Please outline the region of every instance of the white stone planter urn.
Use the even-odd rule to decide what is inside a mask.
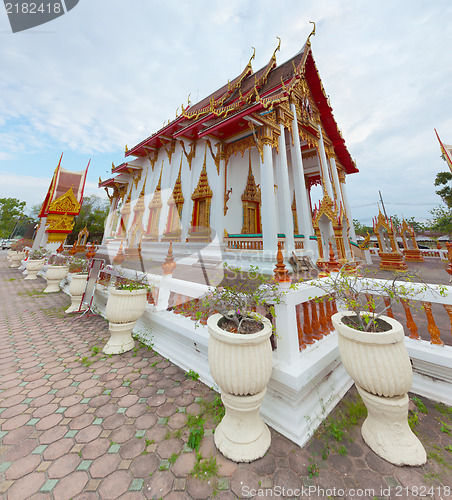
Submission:
[[[210,334],[208,348],[208,357],[210,370],[213,378],[221,390],[221,397],[225,407],[225,415],[215,431],[214,440],[219,451],[226,457],[236,462],[249,462],[261,458],[266,452],[270,446],[271,440],[270,431],[260,416],[259,412],[273,368],[272,350],[270,340],[272,329],[270,321],[262,316],[263,330],[253,334],[238,334],[225,331],[217,323],[224,317],[218,313],[208,317],[207,323]]]
[[[379,317],[391,326],[390,330],[380,333],[364,332],[351,328],[342,322],[342,317],[353,315],[353,311],[335,313],[332,317],[333,324],[339,335],[339,349],[342,362],[347,372],[354,381],[358,391],[369,412],[361,430],[364,441],[376,454],[389,462],[399,466],[405,465],[418,466],[425,464],[427,459],[424,447],[411,430],[408,423],[408,409],[409,399],[407,393],[411,388],[413,377],[411,363],[404,342],[404,327],[395,319],[385,316]]]
[[[110,338],[103,349],[104,354],[121,354],[134,348],[134,340],[131,334],[136,322],[144,312],[147,304],[147,288],[132,290],[119,290],[114,288],[110,288],[110,293],[106,307],[106,317],[109,323]]]
[[[14,268],[19,268],[21,264],[21,262],[25,257],[26,253],[23,251],[13,251],[10,256],[10,263],[9,267]]]
[[[80,310],[80,306],[83,294],[85,290],[88,274],[71,274],[71,281],[69,287],[69,293],[71,297],[71,304],[68,309],[64,310],[66,314],[78,311]]]
[[[14,250],[8,249],[7,254],[6,260],[9,261],[11,260],[11,256],[14,252]]]
[[[66,277],[68,273],[68,266],[55,266],[49,265],[46,272],[45,277],[47,281],[47,286],[43,292],[46,293],[50,293],[59,292],[60,290],[59,283]]]
[[[26,277],[23,279],[28,280],[33,280],[37,279],[37,273],[43,268],[45,261],[45,259],[40,259],[32,260],[28,259],[26,263],[26,267],[27,273]]]

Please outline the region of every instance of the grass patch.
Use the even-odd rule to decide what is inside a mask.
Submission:
[[[420,398],[416,396],[412,396],[411,399],[416,406],[418,410],[422,413],[428,414],[428,410],[427,408]]]
[[[186,374],[187,378],[192,379],[190,380],[197,381],[199,379],[199,375],[198,373],[191,370],[189,370]]]
[[[18,295],[21,296],[38,296],[42,297],[48,295],[41,290],[32,290],[30,291],[18,292]]]
[[[216,462],[216,457],[211,456],[207,458],[202,457],[201,453],[196,453],[196,462],[193,469],[190,474],[195,477],[202,480],[207,480],[218,475],[218,466]]]
[[[67,307],[67,305],[63,306],[54,308],[41,308],[40,310],[46,315],[50,317],[52,317],[65,318],[66,316],[65,312],[64,312]]]
[[[220,395],[216,394],[214,398],[213,402],[208,401],[204,400],[201,403],[201,409],[203,414],[207,414],[213,417],[213,421],[216,426],[220,422],[225,414],[225,409]]]

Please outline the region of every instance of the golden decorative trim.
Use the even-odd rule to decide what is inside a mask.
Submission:
[[[196,152],[196,142],[192,142],[190,145],[190,151],[188,154],[185,148],[185,144],[183,140],[181,140],[179,141],[183,149],[186,158],[189,165],[190,172],[191,170],[192,161],[195,156]]]
[[[162,165],[158,183],[154,191],[154,194],[152,199],[150,203],[149,202],[149,207],[150,209],[163,206],[162,205],[161,198],[161,182],[163,167],[163,163],[162,161]]]
[[[172,140],[171,139],[170,144],[168,149],[166,144],[163,144],[163,146],[166,152],[168,157],[169,163],[171,163],[172,154],[175,152],[176,140]]]
[[[256,185],[254,176],[252,171],[251,162],[251,150],[249,153],[249,167],[246,187],[244,192],[241,197],[242,201],[251,201],[261,203],[261,191],[258,185]]]
[[[49,212],[64,213],[74,213],[78,214],[81,208],[81,206],[74,195],[72,186],[67,192],[56,199],[51,203],[48,209]]]
[[[228,163],[231,155],[235,154],[240,153],[243,158],[245,152],[249,149],[257,146],[255,139],[251,135],[240,140],[230,143],[225,143],[223,150],[225,161],[226,168]],[[252,126],[252,124],[249,125]]]
[[[293,218],[294,230],[294,234],[299,234],[298,220],[296,202],[295,192],[294,190],[293,201],[291,207]]]
[[[62,231],[68,233],[72,232],[75,222],[73,222],[74,217],[73,215],[69,215],[66,213],[64,214],[50,214],[47,216],[46,227],[47,232]]]
[[[209,147],[210,152],[216,166],[217,170],[217,174],[219,175],[220,171],[220,161],[223,156],[223,145],[218,143],[216,145],[217,149],[217,153],[215,155],[213,152],[212,146],[210,140],[208,139],[207,138],[206,143],[207,147]]]
[[[135,186],[135,189],[137,189],[139,181],[141,180],[142,170],[138,170],[140,171],[131,171],[133,172],[137,172],[137,175],[133,174],[132,180]]]
[[[182,209],[182,207],[184,203],[184,199],[182,190],[181,185],[181,176],[182,160],[182,156],[181,159],[180,167],[179,171],[178,176],[175,183],[172,194],[168,201],[168,204],[172,204],[175,203],[178,207],[179,213]],[[179,211],[179,207],[180,205],[180,209]]]
[[[251,165],[251,150],[249,153],[249,166],[247,182],[245,189],[241,197],[242,201],[243,215],[243,222],[241,234],[255,234],[260,232],[261,224],[261,216],[260,212],[261,194],[260,187],[256,185]]]
[[[147,153],[147,156],[151,165],[152,171],[153,173],[154,169],[154,166],[158,158],[159,152],[160,151],[156,150],[151,153]]]
[[[206,168],[207,143],[205,149],[204,161],[203,165],[198,182],[197,186],[192,195],[191,194],[191,199],[194,200],[202,198],[212,198],[212,192],[209,185],[208,180]]]

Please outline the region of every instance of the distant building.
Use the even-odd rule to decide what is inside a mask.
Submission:
[[[74,224],[73,220],[75,216],[79,214],[81,207],[83,198],[83,194],[89,163],[85,170],[77,172],[71,172],[61,167],[62,154],[56,168],[47,193],[39,214],[40,222],[33,244],[33,249],[44,247],[55,250],[66,238],[71,232]]]

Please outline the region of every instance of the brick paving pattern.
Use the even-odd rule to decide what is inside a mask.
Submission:
[[[183,371],[146,346],[136,343],[136,349],[119,356],[104,356],[101,351],[108,337],[108,323],[97,315],[74,321],[63,312],[71,301],[64,293],[43,294],[44,280],[24,281],[20,271],[8,268],[5,259],[6,252],[0,252],[0,497],[7,500],[26,499],[197,499],[213,498],[224,499],[266,497],[353,498],[449,498],[452,481],[452,411],[423,398],[426,414],[418,410],[415,428],[429,455],[428,463],[420,468],[396,467],[379,458],[364,444],[359,431],[360,415],[356,425],[351,419],[357,393],[352,389],[303,449],[272,430],[272,447],[263,458],[250,464],[237,464],[223,457],[215,448],[213,440],[214,423],[211,408],[216,394],[199,381],[190,379]],[[189,449],[187,419],[193,421],[198,414],[203,416],[205,433],[198,452]]]

